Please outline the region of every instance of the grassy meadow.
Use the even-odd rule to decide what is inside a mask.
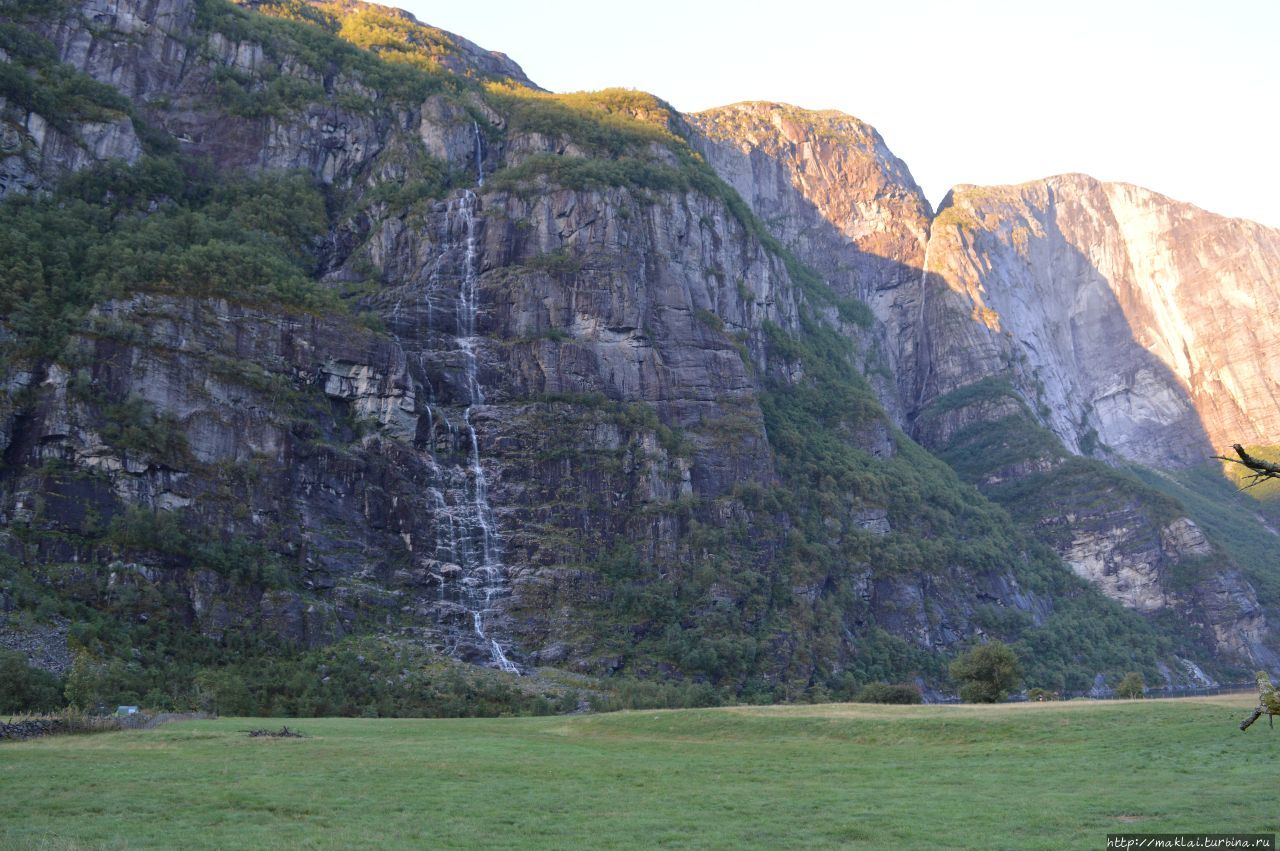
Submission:
[[[425,720],[306,719],[288,722],[309,736],[303,739],[251,739],[239,730],[280,725],[280,719],[227,719],[169,724],[153,730],[49,738],[0,745],[0,848],[607,848],[630,847],[1102,848],[1108,831],[1280,831],[1274,788],[1280,737],[1262,721],[1243,734],[1236,726],[1257,701],[1249,694],[1214,698],[978,706],[882,706],[847,704],[629,712],[565,717]]]

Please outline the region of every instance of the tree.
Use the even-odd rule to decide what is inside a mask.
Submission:
[[[102,676],[101,665],[97,664],[87,652],[82,650],[76,653],[71,669],[66,679],[65,696],[69,706],[86,711],[92,710],[100,701],[99,694]]]
[[[1124,698],[1140,698],[1144,696],[1145,690],[1145,682],[1141,673],[1137,672],[1129,672],[1124,675],[1117,687],[1116,692],[1119,697]]]
[[[222,715],[244,716],[254,714],[256,708],[256,704],[242,677],[229,670],[205,669],[197,674],[194,682],[197,694],[197,702],[201,710]]]
[[[1280,714],[1280,695],[1275,688],[1266,672],[1260,671],[1255,674],[1260,693],[1259,704],[1248,718],[1240,724],[1240,728],[1243,732],[1262,715],[1267,714],[1273,727],[1274,723],[1274,716]]]
[[[30,667],[25,656],[18,652],[0,651],[0,713],[43,712],[58,708],[61,704],[61,686],[57,677],[45,671]]]
[[[965,703],[995,703],[1005,699],[1009,691],[1021,681],[1022,674],[1016,654],[1003,642],[996,640],[978,646],[962,654],[952,661],[949,670],[952,679],[959,684],[960,697]]]

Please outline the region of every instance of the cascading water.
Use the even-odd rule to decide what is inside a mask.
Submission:
[[[484,616],[492,610],[494,596],[502,591],[502,566],[495,556],[496,531],[488,495],[487,480],[480,458],[477,434],[471,420],[472,408],[485,402],[477,377],[477,369],[475,325],[477,308],[476,287],[475,194],[469,190],[464,193],[459,206],[465,229],[465,252],[462,277],[459,288],[457,319],[458,345],[464,355],[468,403],[462,414],[469,444],[474,516],[479,527],[480,543],[480,559],[463,578],[464,591],[463,598],[471,612],[476,636],[488,645],[493,663],[504,671],[518,673],[518,669],[508,658],[498,641],[485,633]],[[477,128],[477,163],[480,168],[478,132]]]
[[[445,249],[437,269],[437,282],[443,269],[456,270],[458,284],[453,299],[456,306],[452,342],[462,357],[465,402],[459,427],[443,407],[432,405],[427,411],[429,431],[434,433],[437,424],[442,424],[449,434],[449,444],[465,456],[465,469],[432,458],[441,487],[431,487],[431,496],[437,510],[436,557],[451,566],[450,575],[440,577],[440,602],[450,602],[466,611],[474,638],[493,666],[511,673],[520,673],[498,640],[487,631],[486,619],[495,612],[495,601],[506,592],[504,569],[499,556],[500,542],[489,499],[487,478],[481,460],[479,440],[473,421],[474,410],[485,402],[478,376],[476,321],[478,305],[478,257],[476,209],[479,197],[469,190],[447,204],[444,221]],[[428,292],[428,306],[436,293]]]
[[[437,240],[416,286],[401,288],[389,309],[388,326],[412,360],[420,400],[425,403],[417,445],[430,469],[430,479],[423,484],[431,522],[431,544],[424,548],[417,540],[410,544],[435,583],[437,599],[431,607],[438,625],[432,633],[447,654],[516,674],[521,672],[495,634],[502,600],[509,592],[501,537],[494,517],[477,428],[483,433],[484,393],[477,373],[485,351],[477,327],[484,219],[478,215],[480,200],[475,191],[467,190],[455,195],[436,209]],[[483,186],[484,142],[479,125],[473,122],[476,180]]]

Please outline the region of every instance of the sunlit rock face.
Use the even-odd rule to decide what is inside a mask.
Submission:
[[[915,337],[920,311],[918,298],[931,209],[905,163],[893,154],[873,126],[838,111],[812,111],[778,103],[746,102],[685,116],[696,130],[694,142],[721,177],[731,184],[777,237],[843,295],[866,300],[880,321],[875,340],[889,372],[904,380],[917,371]],[[901,422],[904,416],[904,400],[915,398],[912,387],[886,382],[878,388],[885,406]]]
[[[774,103],[742,103],[688,116],[705,157],[798,256],[845,293],[866,299],[875,311],[899,393],[892,410],[908,419],[932,401],[986,376],[1009,378],[1070,450],[1153,463],[1193,463],[1234,442],[1271,443],[1280,438],[1280,329],[1258,317],[1280,292],[1280,230],[1216,215],[1138,187],[1069,174],[1011,187],[956,187],[932,223],[927,202],[907,169],[870,125],[838,112],[814,112]]]
[[[786,243],[805,254],[824,261],[814,268],[845,292],[863,297],[915,280],[922,260],[931,209],[904,162],[891,152],[876,129],[852,116],[834,111],[810,111],[778,103],[746,102],[686,116],[704,137],[700,145],[709,161]]]
[[[1280,232],[1251,222],[1221,217],[1135,186],[1100,182],[1082,175],[1066,175],[1013,187],[957,187],[934,223],[929,248],[928,330],[934,350],[921,396],[932,399],[985,375],[1005,374],[1015,379],[1027,399],[1036,401],[1047,424],[1074,451],[1109,448],[1122,457],[1152,464],[1195,463],[1232,442],[1271,443],[1280,435],[1280,330],[1259,317],[1280,293]]]
[[[892,379],[877,385],[887,406],[923,445],[944,453],[967,435],[1024,417],[1022,454],[991,461],[974,482],[987,491],[1030,480],[1045,482],[1025,495],[1037,533],[1081,577],[1127,608],[1150,615],[1173,611],[1225,653],[1263,666],[1275,657],[1262,641],[1267,622],[1252,585],[1190,518],[1162,514],[1159,496],[1138,496],[1101,476],[1084,491],[1054,492],[1055,471],[1068,451],[1119,463],[1135,461],[1163,468],[1193,465],[1234,441],[1269,443],[1280,437],[1275,331],[1257,320],[1257,309],[1276,300],[1278,231],[1212,214],[1139,188],[1071,174],[1014,187],[957,187],[934,219],[910,175],[873,129],[848,115],[749,102],[693,115],[705,156],[797,255],[848,294],[866,298],[877,316],[874,337]],[[1174,577],[1194,560],[1210,565],[1199,582],[1180,584]],[[1061,440],[1027,448],[1039,424]]]

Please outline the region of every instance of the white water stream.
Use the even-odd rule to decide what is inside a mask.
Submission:
[[[470,476],[473,508],[470,517],[478,528],[479,553],[471,553],[470,564],[464,565],[462,601],[472,615],[474,632],[479,640],[488,646],[493,663],[502,670],[519,674],[518,668],[510,661],[500,643],[485,632],[485,617],[492,612],[494,597],[504,591],[504,571],[497,555],[498,538],[488,495],[487,479],[481,461],[477,434],[471,419],[473,407],[484,404],[484,396],[477,378],[476,335],[477,291],[477,255],[475,209],[477,196],[468,189],[457,202],[456,213],[460,218],[465,236],[465,251],[458,295],[457,322],[457,345],[463,353],[468,403],[463,412],[463,421],[469,445]],[[477,130],[477,152],[479,156],[479,139]]]
[[[478,357],[481,341],[477,335],[478,281],[482,263],[477,193],[467,190],[445,204],[440,252],[434,263],[425,301],[426,329],[418,326],[416,334],[446,333],[461,356],[463,409],[460,418],[445,405],[436,403],[428,381],[427,433],[434,435],[441,425],[448,433],[455,460],[437,458],[433,443],[431,458],[435,481],[427,491],[435,509],[435,557],[441,566],[439,591],[442,611],[449,612],[449,603],[465,610],[474,642],[493,666],[509,673],[521,673],[490,627],[498,600],[509,591],[501,558],[501,540],[489,499],[489,487],[473,417],[486,400],[478,378]],[[478,125],[474,123],[477,182],[483,186],[483,143]],[[449,653],[456,652],[458,644],[467,640],[465,632],[452,632],[448,642]],[[453,327],[446,326],[450,314],[441,308],[450,301],[454,306]]]

